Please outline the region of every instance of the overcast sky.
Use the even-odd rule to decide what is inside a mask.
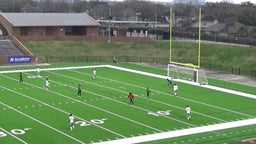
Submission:
[[[249,1],[253,3],[256,3],[256,0],[227,0],[232,2],[238,4],[242,3],[240,2],[245,2]],[[171,2],[174,0],[150,0],[148,1],[153,1],[166,2]],[[220,2],[224,0],[222,0],[206,0],[206,2]],[[111,0],[114,1],[124,1],[122,0]]]
[[[229,0],[234,2],[233,3],[241,4],[239,3],[243,2],[247,2],[250,1],[250,2],[255,3],[256,1],[256,0]],[[224,0],[205,0],[208,2],[219,2]]]

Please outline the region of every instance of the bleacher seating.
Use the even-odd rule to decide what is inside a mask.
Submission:
[[[20,56],[25,54],[18,48],[13,44],[11,40],[0,40],[0,56]]]

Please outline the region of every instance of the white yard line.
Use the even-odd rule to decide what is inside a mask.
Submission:
[[[39,70],[44,71],[62,70],[80,69],[87,68],[93,68],[106,67],[119,70],[130,72],[143,75],[159,78],[164,79],[168,78],[166,77],[168,76],[158,75],[160,74],[155,74],[147,72],[140,71],[138,70],[134,70],[126,68],[110,65],[95,65],[91,66],[82,66],[70,67],[52,68],[44,68]],[[246,93],[237,91],[224,88],[216,87],[217,86],[205,85],[200,85],[199,83],[191,82],[193,81],[188,81],[180,79],[175,79],[175,81],[176,81],[189,84],[207,88],[219,91],[228,93],[235,94],[239,96],[242,96],[250,98],[256,99],[256,95]],[[9,73],[27,72],[34,72],[38,70],[36,69],[28,69],[24,70],[14,70],[4,71],[0,71],[0,74]]]
[[[44,105],[51,108],[66,114],[69,115],[70,113],[57,108],[39,100],[33,98],[23,94],[7,88],[0,86],[1,87],[4,89],[5,89],[12,92],[20,95],[27,98],[42,104],[43,105]],[[125,138],[126,137],[118,133],[103,127],[99,125],[97,125],[80,117],[76,116],[76,118],[91,124],[92,125],[93,125],[97,127],[107,131],[121,137]],[[56,94],[59,95],[60,95],[67,98],[80,103],[84,103],[80,101],[79,100],[70,98],[66,96],[64,96],[61,94],[55,92],[51,92]],[[35,86],[36,85],[32,85],[28,83],[24,83],[26,84],[37,88],[40,89],[44,90],[43,88]],[[3,76],[10,79],[15,80],[15,79],[5,76]],[[50,92],[52,91],[47,90]]]
[[[47,71],[60,70],[64,70],[75,69],[90,68],[106,67],[108,66],[106,65],[95,65],[91,66],[84,66],[68,67],[52,68],[43,68],[41,69],[40,67],[40,71]],[[0,74],[11,73],[26,72],[37,72],[37,68],[33,69],[29,69],[21,70],[12,70],[4,71],[0,71]]]
[[[127,103],[122,102],[108,97],[106,96],[101,95],[90,91],[86,90],[87,93],[90,93],[97,96],[113,101],[127,106]],[[172,120],[173,120],[177,122],[178,122],[191,126],[196,126],[191,124],[190,124],[183,121],[178,120],[167,116],[161,116]],[[133,105],[133,107],[141,110],[147,112],[151,112],[151,110],[149,110]],[[57,75],[61,75],[63,77],[69,78],[71,79],[83,81],[83,80],[78,79],[63,75],[56,73],[53,74]],[[151,127],[151,129],[154,129],[159,132],[163,132],[161,130]],[[62,85],[66,86],[64,84],[54,81],[55,82],[61,85]],[[77,88],[74,87],[70,87],[75,89]],[[88,83],[89,83],[91,82],[85,81]],[[112,88],[111,88],[113,90],[117,90]],[[127,93],[128,92],[124,93],[127,94]],[[52,71],[51,73],[53,73]]]
[[[242,113],[228,109],[224,108],[209,104],[205,103],[190,99],[188,99],[184,97],[180,96],[175,96],[178,98],[186,100],[192,102],[204,105],[211,107],[213,107],[217,109],[219,109],[233,113],[234,113],[245,116],[252,118],[254,118],[254,116]],[[98,78],[99,78],[112,81],[115,82],[128,85],[131,86],[133,86],[139,88],[145,89],[145,87],[143,87],[132,84],[124,82],[122,82],[110,79],[105,78],[98,76]],[[183,108],[181,108],[176,106],[170,105],[170,104],[155,100],[151,99],[153,101],[170,106],[181,109],[185,109]],[[214,119],[217,119],[224,122],[226,121],[220,119],[211,117],[212,116],[205,115],[195,111],[192,112],[194,113],[198,113],[196,114],[202,115],[206,117],[210,117]],[[172,94],[151,89],[153,91],[166,95],[170,95],[174,96]],[[74,70],[73,70],[71,70],[78,73],[82,73]]]
[[[201,133],[205,132],[209,132],[213,131],[226,129],[231,128],[256,124],[256,119],[254,118],[255,119],[250,119],[237,121],[218,124],[207,126],[192,128],[181,130],[160,133],[141,136],[116,140],[113,141],[101,142],[103,144],[120,144],[120,143],[124,144],[137,143],[151,141],[158,140],[175,137],[188,135]],[[227,93],[234,94],[240,96],[248,97],[249,98],[256,99],[256,95],[246,93],[227,89],[209,85],[201,85],[197,83],[194,82],[177,79],[176,80],[176,81],[193,85],[206,88],[215,90]],[[153,77],[161,78],[162,79],[166,79],[166,76],[144,72],[136,70],[133,70],[126,68],[119,67],[111,65],[98,65],[94,67],[106,67],[120,70],[135,73]],[[87,68],[92,68],[95,66],[85,66],[81,67],[71,67],[59,68],[55,68],[43,69],[48,71],[51,70],[65,70]],[[25,70],[23,71],[19,71],[15,70],[17,71],[0,71],[0,73],[19,72],[30,72]]]
[[[211,107],[212,107],[226,111],[234,113],[245,116],[253,118],[254,116],[246,114],[231,110],[216,106],[205,103],[204,103],[197,101],[189,99],[183,97],[175,96],[178,98],[182,99],[196,103],[197,103]],[[96,76],[99,78],[115,82],[127,85],[132,86],[139,88],[145,89],[145,87],[143,87],[128,83],[124,82],[117,81],[112,79],[102,78],[104,77]],[[157,100],[151,99],[150,100],[155,102],[158,103],[169,106],[179,109],[184,110],[184,108],[183,108],[166,103]],[[226,122],[225,120],[217,118],[207,115],[194,111],[192,112],[194,113],[217,120],[221,121],[222,122]],[[125,91],[118,89],[114,89],[114,88],[101,85],[93,83],[86,81],[88,83],[99,86],[115,90],[120,92],[127,93],[127,91]],[[169,93],[167,93],[159,91],[152,89],[150,90],[155,91],[162,94],[167,95],[172,95]],[[86,75],[86,74],[74,70],[70,70],[77,73]],[[138,95],[135,96],[140,98],[147,99],[144,97],[142,97]],[[87,75],[89,75],[88,73]],[[78,80],[77,78],[76,80]]]
[[[256,95],[246,93],[233,90],[223,88],[209,85],[200,85],[199,83],[191,82],[193,81],[188,81],[180,79],[175,79],[175,81],[188,84],[193,85],[200,87],[206,88],[223,92],[233,94],[239,96],[247,97],[249,98],[256,99]],[[126,68],[119,67],[111,65],[107,65],[107,67],[119,70],[135,73],[144,75],[159,78],[164,79],[168,78],[166,76],[158,75],[159,74],[154,74],[146,72],[139,71],[137,70],[133,70]],[[189,99],[187,99],[183,97],[179,97],[179,98],[194,102],[205,105],[209,106],[223,110],[230,112],[235,113],[246,116],[253,118],[254,116],[246,114],[231,110],[216,106],[200,102]]]
[[[138,143],[145,142],[170,138],[195,134],[206,132],[216,131],[217,130],[221,130],[229,128],[234,128],[236,127],[249,125],[256,124],[256,119],[255,118],[253,119],[242,120],[240,121],[229,122],[218,124],[193,128],[189,128],[187,129],[161,133],[153,134],[146,135],[128,138],[121,139],[104,142],[100,142],[99,144],[121,144],[119,143],[125,144]],[[76,80],[80,80],[81,79],[76,79],[71,77],[65,76],[63,77],[66,77],[71,78]],[[53,73],[55,72],[49,72],[57,75],[61,75],[62,76],[61,74]],[[86,83],[91,83],[89,82],[88,82]],[[98,85],[97,83],[96,85]],[[120,91],[119,89],[118,91]],[[244,113],[243,115],[245,115]]]
[[[0,126],[0,130],[1,130],[7,134],[11,136],[19,141],[24,144],[28,144],[28,143],[14,135],[1,127]]]
[[[129,144],[146,142],[159,140],[164,139],[172,138],[189,135],[202,133],[207,132],[215,131],[217,130],[221,130],[238,127],[243,126],[252,125],[256,124],[256,118],[252,119],[250,119],[237,121],[224,123],[212,125],[186,129],[174,131],[152,134],[140,136],[128,138],[115,140],[97,143],[98,144]]]
[[[81,101],[76,99],[71,98],[65,95],[52,91],[48,90],[48,92],[50,92],[65,98],[75,101],[84,105],[86,105],[99,110],[110,114],[117,117],[124,119],[133,123],[135,123],[142,126],[146,127],[159,132],[163,132],[160,130],[152,127],[136,121],[120,115],[112,112],[95,106]],[[118,133],[107,129],[98,125],[96,125],[92,123],[91,124],[101,128],[108,131],[121,137],[126,137]],[[29,85],[33,87],[35,87],[39,89],[46,90],[41,87],[33,85],[28,83],[23,83]],[[9,77],[3,75],[3,77],[5,77],[9,79],[11,79],[15,81],[17,81],[16,79]],[[52,82],[54,81],[52,80],[51,80]],[[61,84],[63,83],[58,83]],[[28,98],[30,98],[29,96]],[[37,99],[36,101],[38,101]]]
[[[118,91],[122,93],[127,94],[127,91],[122,91],[124,90],[117,89],[110,87],[105,86],[103,85],[97,84],[87,81],[85,82],[87,83],[98,86],[102,87],[116,91]],[[152,99],[149,100],[156,102],[157,103],[158,103],[173,107],[184,111],[184,108],[183,108],[169,104],[162,102]],[[124,104],[125,105],[127,105],[127,103],[124,103],[120,101],[113,99],[112,99],[108,97],[102,96],[89,91],[86,92],[91,93],[110,100],[113,101]],[[198,113],[196,114],[202,115],[206,117],[208,117],[222,122],[226,122],[227,121],[217,118],[206,115],[196,112],[193,111],[193,113]],[[50,73],[71,79],[72,79],[80,81],[85,81],[83,80],[71,77],[56,73],[52,72],[48,72]],[[188,123],[172,118],[171,118],[167,116],[161,116],[163,117],[174,120],[175,121],[191,126],[195,126]],[[152,111],[141,108],[137,106],[132,106],[134,107],[141,110],[148,112],[150,112]],[[147,98],[139,96],[140,95],[137,95],[135,96],[143,99],[147,99]],[[73,71],[81,74],[84,74],[76,71],[75,71]],[[100,78],[99,76],[98,78]],[[112,81],[114,81],[113,79]]]
[[[28,118],[41,124],[61,134],[79,143],[83,144],[85,143],[81,141],[61,131],[53,127],[52,127],[49,125],[37,119],[30,116],[29,115],[22,112],[4,103],[0,102],[0,104],[4,105],[4,106],[9,108],[14,111]],[[4,87],[0,86],[0,87],[5,89]]]
[[[234,94],[240,96],[248,97],[249,98],[256,99],[256,95],[246,93],[237,91],[224,88],[216,87],[217,86],[205,85],[201,85],[198,83],[190,81],[183,80],[181,79],[175,79],[175,81],[176,81],[188,84],[197,86],[206,88],[215,90],[227,93]],[[168,76],[164,76],[156,74],[145,72],[140,71],[136,70],[129,69],[111,65],[106,65],[107,67],[119,70],[135,73],[148,76],[164,79],[168,78],[166,77]]]
[[[114,116],[116,116],[120,118],[124,119],[133,123],[143,126],[156,131],[161,132],[162,132],[162,130],[155,128],[140,122],[136,121],[120,115],[112,112],[110,111],[105,110],[101,108],[88,104],[81,101],[79,101],[75,99],[73,99],[69,97],[67,97],[61,94],[51,91],[51,92],[64,97],[70,99],[77,101],[80,103],[81,103],[88,106],[92,107],[101,111],[103,111],[110,114]],[[107,97],[100,95],[89,91],[85,91],[87,92],[101,97],[107,98]],[[54,82],[60,85],[66,86],[65,84],[52,80],[50,81],[53,82]],[[50,72],[48,73],[52,73],[56,74],[58,73]],[[71,88],[75,88],[76,89],[75,87],[71,87]],[[70,77],[71,79],[73,78],[71,77]],[[60,75],[62,74],[57,74]]]

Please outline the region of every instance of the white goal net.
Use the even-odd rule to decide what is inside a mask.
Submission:
[[[208,81],[205,73],[203,69],[198,69],[190,67],[180,66],[172,64],[168,64],[167,72],[167,76],[171,78],[178,79],[182,79],[190,81],[192,81],[202,84],[208,84]]]

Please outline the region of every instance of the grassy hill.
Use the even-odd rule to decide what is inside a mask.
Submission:
[[[143,43],[141,42],[117,42],[115,41],[110,44],[105,41],[27,41],[22,43],[33,53],[37,56],[44,59],[46,55],[47,56],[129,56],[144,57],[167,58],[168,60],[170,51],[169,46],[169,41],[155,41]],[[254,47],[234,45],[214,43],[201,43],[201,66],[204,67],[211,65],[215,66],[230,67],[230,66],[239,68],[248,69],[256,69],[256,48]],[[197,64],[197,51],[198,43],[189,41],[173,41],[172,48],[172,54],[173,60],[180,62],[191,63]]]

